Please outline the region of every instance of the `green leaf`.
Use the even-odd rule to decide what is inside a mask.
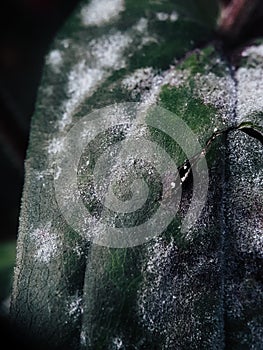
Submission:
[[[30,141],[27,155],[25,179],[11,308],[11,316],[28,335],[41,341],[48,347],[79,349],[189,349],[260,349],[262,340],[258,330],[262,321],[260,272],[262,253],[260,242],[262,207],[262,115],[263,111],[262,68],[262,45],[259,41],[242,50],[238,64],[234,69],[220,48],[215,44],[213,34],[217,8],[216,2],[206,1],[110,1],[120,5],[112,15],[102,0],[82,3],[57,35],[47,57],[31,127]],[[61,154],[71,154],[66,139],[76,125],[83,125],[79,139],[86,138],[98,127],[103,128],[84,151],[78,164],[70,163],[69,168],[78,169],[78,188],[84,208],[92,212],[94,220],[112,212],[113,207],[106,211],[98,198],[94,195],[91,170],[95,171],[101,156],[120,140],[129,141],[129,123],[121,118],[121,124],[104,130],[104,123],[94,111],[107,106],[124,102],[136,102],[147,111],[145,119],[150,118],[153,107],[165,108],[170,117],[166,119],[166,128],[172,132],[177,128],[176,117],[186,123],[198,139],[200,146],[199,153],[187,152],[192,143],[181,133],[180,138],[185,141],[183,148],[167,133],[153,126],[141,128],[139,135],[160,146],[176,163],[181,181],[182,197],[177,214],[160,235],[140,245],[121,248],[102,246],[93,242],[89,235],[105,234],[106,230],[92,226],[94,221],[88,218],[85,234],[69,224],[55,192],[56,180],[64,170],[58,167]],[[191,229],[186,232],[180,229],[189,210],[195,183],[194,170],[200,168],[205,155],[208,167],[209,183],[205,206]],[[153,165],[145,162],[135,170],[142,170],[145,181],[153,191],[156,207],[162,194],[158,174],[152,170]],[[134,171],[124,180],[117,178],[114,189],[116,196],[126,200],[131,197],[129,186],[135,176]],[[129,223],[116,215],[112,223],[132,225],[141,221],[137,211],[133,217],[127,215]],[[109,163],[110,153],[100,162],[117,167],[123,154],[113,148],[111,153],[117,156],[113,163]],[[75,207],[75,196],[68,191],[63,198],[69,209]],[[86,130],[85,125],[79,124],[92,111],[94,124]],[[106,173],[101,186],[110,187],[111,174]],[[171,185],[171,193],[174,185],[168,174],[163,181]],[[72,184],[64,174],[67,191]],[[80,212],[74,211],[76,221],[82,218]],[[123,116],[130,110],[122,108]]]

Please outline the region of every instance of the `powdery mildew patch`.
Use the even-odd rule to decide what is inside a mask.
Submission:
[[[242,67],[237,70],[236,76],[238,88],[237,91],[237,97],[238,101],[237,106],[237,113],[238,121],[240,122],[246,118],[249,118],[252,114],[256,112],[263,111],[263,96],[262,92],[263,72],[263,67],[259,66],[255,68]]]
[[[107,23],[117,19],[119,15],[125,8],[124,4],[124,0],[92,0],[89,4],[83,7],[81,11],[81,19],[84,26],[99,26]]]
[[[49,222],[44,225],[41,225],[37,228],[32,231],[30,235],[30,239],[33,246],[34,257],[36,261],[41,263],[48,264],[53,261],[51,260],[56,257],[59,249],[59,239],[56,231],[54,231],[52,227],[51,222]]]
[[[52,50],[47,57],[46,62],[47,64],[51,66],[51,67],[55,73],[59,73],[60,71],[61,66],[63,62],[62,55],[61,51],[56,49],[54,50]]]
[[[179,267],[173,266],[176,262],[179,251],[174,241],[166,242],[160,237],[151,245],[148,248],[146,263],[143,267],[144,277],[141,288],[138,292],[138,313],[141,319],[142,324],[147,328],[150,333],[157,334],[164,337],[164,349],[172,349],[171,345],[181,347],[180,336],[177,340],[178,333],[187,335],[192,334],[193,341],[199,340],[201,336],[200,321],[198,315],[193,312],[196,299],[202,299],[202,294],[206,291],[194,287],[199,275],[208,268],[216,264],[216,257],[202,255],[196,257],[195,264],[191,265],[182,264],[177,274],[173,271]],[[180,273],[180,269],[185,269],[185,274]],[[211,318],[215,316],[211,314]]]
[[[259,159],[263,160],[263,153],[262,146],[259,141],[256,141],[249,136],[236,132],[231,138],[231,152],[229,157],[229,161],[232,178],[231,187],[228,191],[229,199],[232,210],[231,214],[234,218],[231,223],[236,236],[236,248],[242,253],[250,253],[262,259],[263,254],[263,228],[262,205],[263,186],[262,182],[263,174],[262,161],[257,163],[251,153],[258,154]]]
[[[68,98],[63,107],[64,112],[60,121],[59,122],[59,128],[61,131],[72,122],[73,114],[85,98],[89,97],[111,74],[113,70],[124,68],[126,64],[125,50],[133,43],[133,32],[126,33],[116,32],[114,34],[106,35],[91,41],[83,54],[83,59],[75,65],[72,68],[68,76],[68,83],[67,90]],[[139,31],[137,22],[133,29],[136,33]]]
[[[63,150],[64,144],[64,138],[62,137],[60,138],[56,138],[52,139],[50,143],[47,148],[48,154],[53,156],[58,154]]]
[[[263,65],[262,61],[263,53],[263,45],[256,46],[252,46],[244,50],[241,55],[246,58],[247,62],[240,67],[236,72],[237,90],[237,115],[238,123],[245,119],[251,117],[254,113],[258,113],[263,111],[263,96],[262,92],[263,72]]]
[[[218,110],[218,114],[220,114],[220,118],[216,119],[222,120],[223,124],[228,124],[233,122],[233,118],[235,106],[235,96],[236,94],[235,89],[236,89],[234,81],[230,75],[230,71],[227,71],[225,76],[220,77],[215,74],[211,72],[205,75],[197,73],[195,77],[196,87],[195,92],[200,99],[204,102],[204,104],[213,106]]]
[[[125,77],[121,83],[123,87],[132,93],[132,97],[134,97],[138,94],[140,95],[140,99],[142,103],[142,108],[147,108],[156,103],[160,94],[162,87],[167,84],[178,87],[182,85],[186,81],[189,74],[188,70],[183,73],[175,70],[175,69],[172,65],[171,68],[159,74],[154,71],[152,67],[141,69],[136,70],[131,74]]]
[[[263,57],[263,45],[261,44],[262,45],[255,46],[251,46],[247,48],[243,51],[241,55],[244,57],[253,56],[258,56]]]

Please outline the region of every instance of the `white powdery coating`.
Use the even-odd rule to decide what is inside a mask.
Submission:
[[[262,258],[263,254],[263,218],[262,207],[263,185],[262,181],[263,175],[262,161],[263,157],[263,151],[260,142],[239,131],[232,135],[230,139],[231,153],[229,157],[230,168],[232,177],[230,184],[231,187],[228,191],[231,208],[233,208],[229,215],[233,215],[234,219],[230,219],[236,237],[235,238],[237,249],[243,253],[251,253]]]
[[[55,155],[59,153],[63,150],[64,144],[64,138],[53,138],[48,146],[47,150],[49,155]]]
[[[74,66],[69,74],[68,83],[68,87],[67,87],[69,99],[65,102],[63,107],[64,111],[62,118],[59,122],[59,129],[62,130],[72,122],[72,117],[75,112],[77,107],[81,104],[84,99],[92,95],[96,88],[108,78],[113,70],[119,69],[124,67],[126,63],[125,51],[130,45],[133,39],[131,33],[126,33],[116,32],[116,33],[96,39],[91,41],[85,52],[86,58],[79,62]],[[133,29],[138,32],[138,25],[141,21],[140,19]]]
[[[256,112],[263,112],[263,90],[262,86],[263,78],[263,68],[259,66],[256,68],[250,68],[242,67],[238,69],[236,73],[237,87],[237,121],[240,122],[246,118]]]
[[[143,325],[151,333],[163,335],[165,341],[163,349],[182,349],[185,337],[191,337],[192,342],[199,341],[202,333],[202,322],[199,314],[194,311],[198,300],[202,300],[207,292],[211,293],[211,287],[199,283],[200,278],[205,271],[211,271],[211,274],[215,273],[218,263],[217,254],[198,254],[188,263],[180,262],[181,256],[180,250],[174,241],[166,242],[164,238],[159,237],[151,244],[149,244],[145,258],[145,263],[142,268],[144,279],[138,292],[138,314]],[[207,322],[211,323],[217,322],[217,307],[205,316]],[[207,342],[214,339],[217,334],[217,326],[214,331],[208,332],[207,337]]]
[[[94,87],[95,83],[101,79],[102,79],[102,72],[98,69],[93,69],[86,66],[85,60],[82,60],[82,61],[75,65],[72,71],[70,72],[68,82],[68,92],[76,99],[78,99],[84,95],[88,92]]]
[[[246,49],[242,52],[242,56],[244,57],[253,56],[259,56],[263,57],[263,45],[258,45],[260,46],[252,46]]]
[[[159,74],[154,76],[151,80],[151,85],[149,90],[145,90],[145,83],[143,80],[140,84],[138,88],[142,89],[141,93],[142,109],[145,107],[147,108],[152,105],[156,103],[160,94],[161,90],[164,85],[176,86],[177,87],[181,86],[187,79],[188,75],[187,71],[181,72],[176,71],[174,67],[172,65],[171,68],[160,75]]]
[[[92,56],[91,61],[94,63],[92,67],[88,65],[87,60],[85,59],[75,65],[69,74],[68,83],[68,92],[69,98],[64,105],[64,112],[62,118],[59,122],[59,129],[62,130],[71,123],[73,115],[76,109],[84,99],[92,95],[96,88],[110,75],[110,70],[117,69],[124,67],[125,64],[124,51],[132,41],[131,36],[118,32],[109,36],[105,36],[97,40],[92,41],[87,49],[88,55],[90,51]]]
[[[54,72],[57,73],[60,71],[60,67],[61,67],[63,61],[62,58],[61,52],[58,50],[54,50],[50,52],[48,56],[47,55],[46,63],[51,66]]]
[[[132,42],[132,38],[128,35],[122,34],[120,31],[112,35],[100,38],[98,41],[92,41],[90,47],[93,56],[97,65],[98,66],[105,69],[119,69],[124,67],[125,63],[125,57],[123,57],[124,51]]]
[[[45,225],[34,230],[33,231],[30,235],[31,242],[33,243],[34,247],[33,249],[34,253],[34,258],[39,262],[47,264],[51,262],[53,258],[55,258],[59,247],[59,243],[56,231],[51,230],[51,222],[50,222]]]
[[[237,221],[243,215],[248,217],[247,221],[240,224],[236,231],[239,234],[237,240],[237,246],[240,252],[245,253],[252,253],[263,259],[263,215],[260,211],[261,209],[256,208],[256,204],[253,212],[247,212],[247,208],[240,208],[234,211],[235,217],[236,215]],[[258,200],[262,202],[262,194]],[[244,235],[244,230],[248,234]],[[243,209],[243,211],[242,211],[239,209]],[[261,179],[262,182],[262,176]]]
[[[221,115],[224,120],[228,120],[234,116],[235,102],[233,95],[235,96],[235,83],[233,79],[228,75],[224,77],[220,77],[210,71],[208,74],[203,75],[199,73],[196,74],[195,79],[197,86],[195,90],[196,94],[200,97],[205,104],[214,106],[217,110],[221,111]]]
[[[154,71],[152,67],[149,67],[145,68],[137,69],[136,71],[129,75],[124,78],[121,84],[122,84],[123,88],[128,89],[126,90],[131,91],[133,96],[134,96],[146,89],[151,87],[152,83],[152,80],[154,76]]]
[[[109,22],[117,18],[120,13],[124,10],[124,0],[92,0],[89,4],[83,7],[81,13],[81,17],[83,25],[88,26],[93,26],[91,25],[99,26]]]
[[[133,98],[135,98],[139,93],[142,104],[142,110],[145,106],[147,108],[156,102],[162,86],[166,83],[171,80],[171,74],[167,71],[160,75],[155,73],[152,67],[137,69],[131,74],[125,77],[121,83],[123,88],[131,92]]]
[[[155,299],[155,297],[160,289],[160,285],[164,275],[165,275],[165,271],[164,267],[168,266],[170,262],[170,257],[174,252],[174,242],[172,241],[167,245],[164,243],[162,238],[157,238],[153,244],[149,246],[147,254],[148,258],[145,265],[142,269],[146,272],[144,280],[138,293],[138,302],[139,314],[142,318],[142,322],[148,329],[150,331],[158,330],[159,333],[160,329],[161,331],[159,322],[157,322],[157,318],[159,318],[159,315],[154,315],[154,309],[144,301],[148,300],[150,295]],[[162,312],[162,307],[166,301],[164,295],[162,298],[164,302],[160,307],[159,312]],[[173,295],[168,296],[173,299]],[[153,300],[150,302],[154,302]]]
[[[72,120],[72,116],[74,113],[76,108],[84,98],[89,96],[103,79],[104,75],[102,70],[97,68],[91,68],[87,66],[85,60],[83,60],[76,64],[73,68],[69,75],[68,84],[68,93],[71,98],[65,102],[64,108],[65,112],[63,114],[62,118],[59,122],[59,127],[62,131],[66,126],[70,124]]]

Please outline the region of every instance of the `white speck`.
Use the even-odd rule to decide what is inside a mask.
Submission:
[[[135,23],[134,29],[142,33],[143,31],[144,33],[147,29],[148,24],[148,20],[146,18],[142,17],[137,23],[136,25]]]
[[[80,343],[82,346],[86,346],[86,335],[84,330],[82,330],[80,334]]]
[[[46,59],[47,64],[51,66],[54,72],[58,73],[60,69],[62,62],[63,62],[61,52],[58,50],[52,50],[47,57],[47,61]]]
[[[82,305],[82,297],[78,296],[74,298],[75,299],[71,301],[69,307],[69,315],[72,316],[77,315],[75,314],[81,313],[83,312]]]
[[[57,180],[59,177],[61,173],[61,169],[62,170],[60,166],[58,166],[57,171],[54,176],[54,180]]]
[[[171,182],[171,188],[175,188],[176,185],[175,182]]]
[[[76,245],[73,249],[72,251],[75,253],[76,253],[77,257],[81,257],[83,254],[83,250],[81,246],[80,245]]]
[[[179,17],[177,12],[173,11],[170,16],[170,21],[173,22],[177,21],[178,17]]]
[[[165,21],[170,20],[172,22],[173,22],[177,21],[178,17],[178,13],[174,11],[169,15],[168,13],[160,12],[156,13],[156,16],[157,20],[161,21]]]
[[[70,45],[70,40],[68,39],[63,39],[61,43],[62,43],[63,46],[66,50]]]
[[[45,176],[41,173],[39,171],[36,175],[36,178],[38,181],[43,179],[44,177]]]
[[[50,143],[48,147],[48,153],[52,155],[58,154],[58,153],[62,151],[64,143],[64,138],[54,138]]]
[[[45,263],[47,264],[51,262],[54,257],[56,256],[58,249],[59,243],[56,231],[51,230],[51,222],[50,222],[45,225],[36,229],[31,233],[30,238],[33,244],[34,244],[34,248],[31,250],[34,251],[34,256],[38,262]]]
[[[113,343],[116,347],[114,348],[117,350],[121,349],[121,348],[123,345],[123,343],[121,339],[119,338],[115,338],[113,339]]]
[[[93,26],[91,25],[99,26],[109,22],[116,19],[121,12],[124,11],[124,0],[92,0],[89,4],[83,7],[81,13],[81,17],[83,25],[88,26]]]
[[[157,14],[156,12],[156,16],[159,21],[164,21],[168,20],[169,16],[167,13],[162,12],[158,12]]]
[[[181,183],[183,183],[187,178],[189,173],[188,172],[185,174],[186,175],[181,178]]]
[[[40,181],[47,177],[52,175],[51,171],[50,170],[47,170],[43,171],[37,171],[35,172],[36,180],[39,181]]]
[[[216,126],[214,129],[214,132],[217,132],[218,130],[218,128]]]

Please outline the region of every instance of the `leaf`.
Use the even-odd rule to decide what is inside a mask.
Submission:
[[[234,71],[226,57],[213,41],[213,28],[199,16],[202,12],[195,2],[153,1],[112,1],[113,13],[103,0],[82,3],[58,34],[47,57],[31,127],[31,134],[26,163],[26,171],[11,309],[11,315],[17,325],[32,337],[37,339],[48,347],[78,349],[220,349],[261,348],[262,340],[258,331],[262,318],[259,306],[262,302],[260,275],[262,253],[260,242],[262,207],[262,175],[261,118],[263,109],[262,90],[262,44],[257,42],[243,50]],[[161,234],[139,245],[122,247],[100,245],[99,237],[105,237],[108,231],[93,225],[98,218],[110,224],[117,222],[108,217],[114,208],[103,209],[103,203],[94,194],[93,171],[109,166],[115,170],[123,159],[133,161],[128,167],[128,175],[119,170],[112,175],[110,171],[103,173],[101,188],[110,186],[112,180],[117,179],[113,190],[120,199],[131,198],[131,184],[139,171],[152,192],[156,207],[164,194],[160,188],[160,177],[153,164],[145,161],[141,163],[124,156],[116,146],[119,141],[129,141],[130,125],[124,117],[133,107],[117,107],[121,102],[138,102],[146,111],[145,121],[155,120],[156,124],[137,129],[134,157],[145,149],[139,141],[142,136],[161,147],[177,165],[182,185],[177,188],[169,173],[163,179],[170,196],[180,187],[182,196],[177,214]],[[82,202],[94,215],[86,220],[83,232],[70,223],[66,213],[61,208],[61,200],[68,211],[75,208],[77,196],[69,191],[75,183],[69,175],[76,167],[78,171],[77,187]],[[208,192],[202,190],[196,203],[193,199],[197,170],[203,171],[204,154],[209,174]],[[84,150],[80,158],[74,157],[66,165],[59,160],[95,132],[97,127],[100,131]],[[198,139],[200,146],[191,150],[191,142],[184,131],[177,133],[177,141],[172,136],[176,130],[176,117],[186,124]],[[192,213],[202,197],[206,199],[205,205],[191,229],[184,231],[180,228],[188,214]],[[116,216],[118,225],[140,223],[144,219],[137,210],[133,216]],[[114,103],[116,113],[104,119],[94,111]],[[66,182],[64,196],[58,198],[56,191],[59,178]],[[82,212],[73,210],[71,218],[76,223],[82,222]],[[108,119],[120,117],[120,123],[104,130]],[[68,137],[77,130],[81,135],[72,140]],[[91,112],[95,113],[89,121],[84,118]],[[80,123],[93,121],[90,128]],[[98,240],[92,243],[91,235],[99,236]],[[136,112],[132,120],[140,124]],[[165,121],[165,131],[157,127]],[[63,166],[68,165],[69,173],[64,172]],[[146,201],[147,214],[152,213]],[[145,232],[143,228],[138,235],[144,237]],[[117,157],[111,161],[112,153]]]
[[[238,126],[238,129],[244,132],[250,136],[257,139],[263,144],[263,134],[262,129],[258,127],[252,123],[248,123],[244,122],[245,123],[240,123],[242,124]]]

